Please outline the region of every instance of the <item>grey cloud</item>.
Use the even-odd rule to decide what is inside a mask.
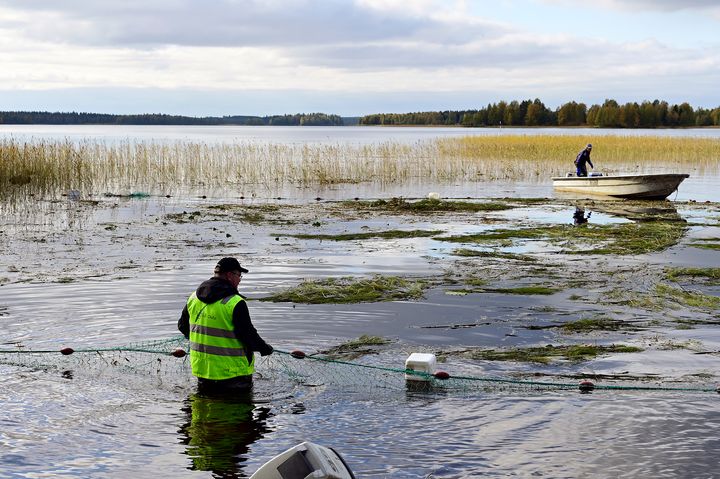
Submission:
[[[485,67],[508,68],[561,62],[565,59],[574,58],[577,52],[568,51],[567,47],[550,47],[522,41],[504,45],[499,45],[479,43],[453,47],[442,44],[416,43],[369,45],[332,45],[309,48],[299,48],[291,51],[291,55],[303,62],[337,68],[346,68],[358,71],[380,69],[385,70],[415,68],[466,68]]]
[[[4,3],[33,13],[31,22],[23,27],[25,35],[54,42],[93,46],[128,47],[141,50],[170,45],[208,47],[269,47],[278,49],[286,59],[311,66],[326,66],[361,70],[374,68],[468,66],[490,61],[504,63],[537,58],[541,52],[529,44],[530,56],[513,48],[488,48],[478,51],[474,44],[511,33],[508,28],[475,19],[442,20],[403,12],[376,10],[348,0],[226,0],[211,2],[196,0],[169,1],[159,0],[90,3],[78,0],[60,2],[44,0],[8,0]]]
[[[3,4],[33,12],[32,19],[24,28],[26,35],[57,42],[96,46],[113,46],[146,49],[168,45],[191,46],[274,47],[286,58],[298,64],[364,71],[405,68],[462,68],[491,66],[508,69],[544,63],[555,66],[582,57],[584,48],[594,47],[575,43],[570,47],[566,43],[542,44],[533,38],[523,37],[511,29],[474,18],[445,20],[401,12],[376,10],[350,0],[221,0],[210,2],[198,0],[138,0],[90,2],[78,0],[6,0]],[[601,57],[608,53],[597,47],[592,53]]]
[[[718,9],[720,6],[716,0],[600,0],[592,4],[592,7],[609,7],[617,10],[636,11],[657,11],[672,12],[684,10],[701,10]],[[542,0],[546,3],[562,3],[574,6],[578,6],[578,2],[574,0]]]
[[[312,45],[342,42],[361,42],[412,37],[430,31],[440,35],[448,26],[428,18],[386,14],[380,11],[362,7],[348,0],[289,0],[283,1],[239,0],[224,0],[211,2],[196,0],[171,1],[159,0],[116,2],[91,2],[71,0],[61,2],[41,0],[10,0],[3,3],[19,10],[36,12],[25,29],[25,33],[40,39],[87,45],[134,46],[180,45],[185,46],[275,46]],[[461,30],[445,37],[455,42],[467,35]],[[471,33],[477,34],[477,27]]]
[[[139,50],[168,45],[192,46],[273,47],[289,63],[311,67],[319,66],[360,73],[396,72],[403,69],[413,69],[419,75],[431,75],[444,69],[449,78],[454,68],[460,73],[475,68],[480,74],[536,71],[516,80],[530,84],[544,77],[574,80],[574,71],[580,68],[598,73],[616,72],[623,68],[631,73],[618,75],[624,81],[629,81],[632,71],[666,65],[673,61],[675,66],[702,63],[701,59],[711,59],[715,63],[705,69],[716,69],[718,56],[714,52],[672,49],[657,42],[631,45],[575,38],[545,39],[474,19],[441,19],[372,9],[346,0],[220,0],[212,2],[193,0],[139,0],[89,2],[77,0],[4,0],[3,5],[33,12],[24,28],[26,35],[81,45],[130,47]],[[578,72],[577,84],[584,86],[593,82]],[[652,2],[669,8],[681,2]],[[698,6],[711,4],[696,0],[682,4]],[[639,1],[622,3],[637,6],[650,2]],[[606,0],[601,4],[608,6],[617,0]],[[148,62],[163,62],[154,56]],[[20,28],[7,23],[4,28]]]

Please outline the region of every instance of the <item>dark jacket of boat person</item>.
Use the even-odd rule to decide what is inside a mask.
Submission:
[[[592,149],[592,145],[588,144],[577,156],[574,162],[576,166],[576,175],[579,177],[584,177],[588,176],[587,170],[586,163],[590,165],[590,167],[594,169],[594,167],[591,161],[590,156]]]
[[[234,258],[222,258],[215,267],[213,277],[201,283],[195,292],[190,295],[178,321],[178,328],[183,335],[190,340],[190,362],[193,375],[197,377],[199,391],[208,393],[229,391],[248,390],[252,387],[252,375],[254,371],[254,352],[258,351],[263,356],[273,353],[273,348],[262,339],[252,324],[245,299],[237,290],[243,274],[249,272]]]

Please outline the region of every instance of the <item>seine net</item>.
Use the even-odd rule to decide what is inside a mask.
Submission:
[[[173,351],[187,351],[187,342],[181,335],[168,339],[133,343],[119,347],[71,349],[65,348],[58,350],[31,350],[23,348],[0,350],[0,364],[40,370],[58,370],[65,374],[104,375],[108,376],[130,374],[151,377],[166,380],[187,380],[191,375],[189,359],[181,353],[173,357]]]
[[[578,390],[585,392],[596,389],[684,391],[695,392],[719,392],[716,387],[679,386],[620,384],[596,385],[587,381],[578,383],[521,380],[499,377],[452,376],[440,373],[430,374],[376,364],[344,361],[323,356],[278,350],[268,357],[256,357],[256,376],[258,380],[266,384],[293,384],[299,387],[330,387],[343,391],[375,394],[381,390],[423,392],[460,395],[504,391]],[[169,339],[140,342],[117,347],[50,350],[31,350],[20,348],[13,350],[0,350],[0,364],[42,370],[53,369],[64,373],[112,377],[128,375],[147,378],[173,386],[186,386],[194,384],[190,366],[188,341],[180,335]]]

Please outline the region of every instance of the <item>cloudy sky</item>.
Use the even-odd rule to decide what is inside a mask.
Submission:
[[[694,106],[720,106],[720,2],[700,0],[490,0],[101,0],[0,0],[0,110],[86,111],[112,113],[163,113],[193,115],[272,114],[319,111],[344,115],[446,109],[469,109],[504,100],[541,98],[551,108],[572,100],[593,104],[611,97],[621,102],[664,99],[672,103],[688,101]]]

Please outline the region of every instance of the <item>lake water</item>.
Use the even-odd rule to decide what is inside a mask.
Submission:
[[[221,126],[144,126],[122,125],[0,125],[0,137],[11,137],[25,141],[45,139],[79,141],[85,139],[109,141],[152,141],[161,142],[184,141],[214,143],[253,142],[302,144],[306,143],[355,144],[371,144],[391,141],[405,143],[411,143],[438,138],[475,135],[577,135],[592,138],[607,135],[632,136],[659,136],[713,138],[720,138],[720,128],[684,129],[606,129],[584,128],[515,128],[375,127],[313,127]]]
[[[438,229],[450,234],[543,224],[572,224],[574,206],[561,200],[485,214],[412,217],[339,213],[331,203],[300,207],[282,200],[271,202],[280,208],[261,224],[248,223],[229,213],[213,216],[213,206],[230,203],[250,209],[263,202],[226,198],[102,198],[98,203],[38,201],[23,218],[2,218],[0,225],[0,323],[5,334],[0,349],[94,348],[167,338],[176,334],[177,317],[188,295],[209,273],[218,256],[237,255],[250,270],[240,289],[254,299],[307,279],[380,274],[437,279],[467,270],[499,287],[540,280],[565,289],[549,297],[479,292],[462,296],[446,294],[449,283],[429,290],[423,300],[337,305],[249,302],[254,324],[277,349],[319,351],[365,334],[391,338],[391,343],[363,360],[401,369],[408,354],[470,347],[497,348],[580,343],[628,343],[644,347],[644,353],[608,355],[582,363],[531,364],[450,359],[441,367],[455,374],[539,377],[625,374],[655,378],[641,384],[712,386],[718,382],[720,339],[716,310],[631,308],[610,299],[620,289],[641,298],[669,266],[720,267],[720,252],[696,246],[699,241],[720,237],[718,205],[677,203],[677,214],[691,225],[686,237],[670,250],[640,256],[564,255],[535,241],[503,246],[503,251],[534,254],[539,263],[512,263],[482,258],[460,259],[452,253],[457,245],[426,238],[341,242],[295,239],[289,233],[368,231],[388,229]],[[495,388],[459,395],[396,391],[369,384],[367,388],[342,388],[331,383],[298,385],[258,380],[255,403],[197,397],[190,381],[154,381],[138,375],[97,371],[81,362],[73,371],[0,364],[0,478],[247,477],[273,456],[305,440],[313,441],[339,450],[358,478],[579,477],[714,478],[720,446],[718,394],[669,391],[538,391]],[[467,130],[454,128],[114,127],[2,126],[1,135],[36,140],[43,138],[179,141],[357,142],[420,141],[446,135],[514,133],[559,133],[550,129]],[[451,188],[442,196],[505,197],[553,197],[547,184],[480,184]],[[646,322],[648,329],[572,335],[545,326],[598,315]],[[676,198],[719,201],[716,178],[689,178]],[[591,224],[622,224],[630,220],[608,208],[589,206]],[[720,135],[720,130],[628,130],[616,134]],[[571,130],[561,133],[599,136],[612,130]],[[170,219],[196,210],[200,218],[185,222]],[[717,295],[717,286],[703,289]]]

